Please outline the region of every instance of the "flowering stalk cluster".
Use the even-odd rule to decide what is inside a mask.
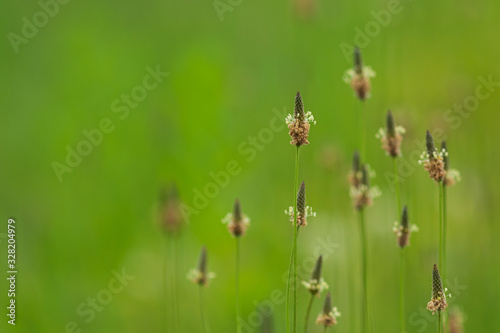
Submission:
[[[289,143],[298,147],[309,144],[308,138],[310,127],[310,123],[316,124],[314,117],[310,111],[305,112],[303,102],[301,96],[298,91],[295,98],[295,105],[293,117],[290,113],[286,118],[286,123],[289,129],[289,134],[293,140]]]
[[[368,66],[363,66],[360,49],[356,47],[354,53],[354,67],[346,71],[343,78],[344,82],[345,82],[351,86],[358,98],[362,101],[366,100],[370,95],[371,86],[370,82],[370,78],[375,77],[376,73]]]
[[[403,137],[406,131],[404,127],[395,125],[394,118],[392,112],[388,111],[386,118],[386,128],[380,128],[376,136],[377,138],[381,140],[382,148],[386,151],[388,155],[394,158],[402,155],[400,148]]]
[[[354,206],[358,211],[367,206],[371,206],[373,203],[373,199],[381,195],[379,188],[375,186],[370,188],[370,178],[374,178],[375,174],[370,168],[368,164],[360,165],[359,153],[355,152],[353,159],[353,168],[349,175],[349,179],[351,187],[350,190],[350,195],[353,201]]]

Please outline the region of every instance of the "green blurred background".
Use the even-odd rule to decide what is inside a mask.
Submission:
[[[310,134],[310,144],[301,151],[300,179],[307,182],[307,201],[318,214],[299,235],[299,260],[310,271],[315,249],[323,242],[334,244],[324,263],[324,278],[330,285],[334,304],[343,313],[334,332],[359,332],[360,315],[358,230],[345,179],[358,141],[357,118],[359,103],[341,77],[352,64],[340,48],[341,43],[354,44],[355,32],[375,20],[372,11],[388,10],[387,1],[330,1],[310,0],[221,2],[228,6],[221,21],[212,1],[74,1],[59,5],[58,12],[22,43],[13,48],[11,32],[21,36],[25,16],[30,22],[42,8],[39,3],[7,0],[0,3],[1,51],[1,197],[1,271],[6,272],[6,229],[9,216],[17,220],[17,327],[6,325],[7,285],[4,277],[0,283],[2,309],[0,332],[64,332],[69,321],[85,332],[165,332],[164,323],[172,324],[171,311],[163,311],[162,267],[165,261],[172,276],[171,238],[163,238],[155,220],[160,186],[176,181],[183,201],[192,206],[195,193],[212,180],[208,173],[224,170],[229,160],[237,160],[242,170],[197,214],[193,214],[177,242],[179,311],[181,325],[177,332],[200,332],[198,288],[184,277],[195,264],[202,244],[208,246],[209,270],[218,274],[206,290],[207,317],[213,333],[234,332],[234,241],[220,221],[231,209],[236,196],[253,222],[241,244],[241,309],[244,319],[259,323],[255,303],[269,300],[272,293],[286,290],[282,278],[288,264],[293,232],[283,211],[293,203],[294,152],[284,126],[249,160],[237,147],[271,126],[276,110],[291,112],[296,91],[301,91],[306,109],[312,111],[317,121]],[[449,190],[449,247],[448,276],[458,291],[448,303],[466,313],[466,332],[495,332],[500,300],[498,222],[498,133],[500,94],[496,89],[465,117],[455,114],[453,123],[444,118],[446,111],[474,95],[480,76],[500,81],[498,36],[500,3],[493,1],[403,1],[384,28],[372,23],[368,44],[361,45],[364,59],[378,74],[372,81],[372,98],[367,101],[367,160],[378,175],[373,181],[384,193],[368,211],[370,303],[376,332],[398,332],[398,250],[392,228],[396,216],[395,197],[384,175],[393,168],[375,136],[389,107],[408,132],[402,145],[405,160],[420,150],[426,129],[441,129],[448,138],[451,167],[461,170],[463,181]],[[403,204],[408,204],[411,221],[421,227],[407,252],[407,332],[434,332],[435,324],[424,309],[430,298],[432,264],[437,263],[438,188],[415,163],[401,186]],[[65,163],[67,145],[74,149],[85,137],[81,131],[96,129],[103,118],[110,118],[115,128],[60,182],[53,169],[53,162]],[[135,278],[87,323],[75,310],[107,287],[114,271],[123,269]],[[123,118],[112,110],[111,103],[142,83],[149,66],[170,74]],[[274,332],[284,332],[285,305],[280,303],[273,309]],[[299,293],[299,328],[302,324],[308,295],[303,287]],[[314,302],[313,319],[319,313],[322,301]],[[311,324],[311,332],[322,331]]]

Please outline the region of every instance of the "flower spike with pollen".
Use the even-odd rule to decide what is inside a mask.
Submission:
[[[432,136],[428,130],[426,136],[426,151],[423,152],[420,157],[419,164],[423,164],[425,170],[429,173],[429,177],[433,179],[438,183],[442,181],[446,175],[445,164],[443,160],[448,154],[444,148],[440,151],[438,151],[434,143]]]
[[[415,225],[410,226],[408,216],[407,206],[404,206],[402,212],[401,221],[399,225],[397,221],[395,222],[393,230],[397,237],[398,241],[398,245],[400,248],[404,248],[409,245],[409,240],[411,232],[417,232],[419,228]]]
[[[394,120],[393,113],[389,110],[386,117],[386,128],[380,128],[376,136],[377,138],[381,140],[382,148],[392,157],[397,157],[401,155],[400,147],[403,138],[403,134],[407,131],[401,126],[396,126]]]
[[[312,207],[306,206],[305,195],[305,182],[303,181],[300,185],[297,195],[297,227],[303,227],[307,225],[307,217],[311,216],[316,218],[316,213],[312,211]],[[285,214],[290,215],[290,221],[293,222],[294,220],[294,209],[291,205],[288,210],[285,210]]]
[[[205,286],[209,280],[215,277],[215,273],[207,273],[207,258],[206,249],[204,245],[201,250],[199,259],[197,269],[191,269],[189,273],[188,272],[188,277],[192,282],[201,286]]]
[[[293,140],[289,143],[298,147],[309,144],[308,138],[310,127],[310,123],[316,124],[314,117],[310,111],[306,112],[305,113],[302,98],[298,91],[295,98],[295,105],[293,117],[290,113],[286,118],[286,123],[289,129],[289,134]]]
[[[160,205],[158,215],[158,219],[160,226],[165,233],[175,236],[181,231],[184,221],[180,207],[181,203],[176,185],[172,184],[169,188],[163,188],[160,193]]]
[[[374,173],[367,164],[363,164],[360,171],[356,175],[356,180],[354,181],[351,180],[351,184],[350,195],[353,200],[355,208],[359,210],[366,206],[371,206],[373,203],[373,199],[381,195],[380,189],[376,186],[370,188],[370,178],[374,176]],[[359,184],[356,186],[352,184]]]
[[[353,68],[346,71],[343,78],[344,82],[351,85],[352,88],[360,100],[363,101],[370,96],[370,88],[371,90],[370,78],[376,76],[376,74],[371,68],[367,66],[363,66],[361,55],[361,52],[357,46],[354,51],[354,64]]]
[[[322,256],[320,255],[317,260],[312,273],[311,278],[309,281],[302,281],[302,283],[308,290],[312,295],[316,295],[319,297],[321,292],[325,289],[328,289],[328,286],[321,276],[322,264]]]
[[[247,229],[250,224],[250,219],[246,215],[241,212],[241,207],[240,203],[238,199],[236,199],[234,204],[233,213],[228,213],[221,223],[226,223],[229,231],[234,237],[244,236]]]
[[[452,294],[446,295],[447,289],[443,289],[443,285],[440,274],[438,268],[436,264],[434,264],[433,269],[432,292],[431,302],[430,300],[427,305],[427,309],[431,311],[433,315],[437,311],[445,310],[447,307],[446,296],[451,297]]]
[[[325,326],[326,327],[330,327],[337,324],[337,317],[340,317],[341,314],[340,314],[335,306],[332,310],[332,306],[331,295],[329,292],[326,296],[323,308],[322,313],[317,317],[316,324]]]

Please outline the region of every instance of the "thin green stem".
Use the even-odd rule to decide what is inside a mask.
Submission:
[[[369,325],[368,322],[368,295],[367,272],[367,244],[365,227],[364,212],[364,208],[359,209],[359,219],[361,240],[362,252],[362,280],[363,292],[362,323],[362,332],[366,333]]]
[[[397,203],[397,209],[398,209],[397,213],[397,217],[401,216],[402,212],[401,202],[400,195],[400,189],[398,171],[398,164],[397,157],[394,157],[393,160],[394,171],[395,181],[395,187]]]
[[[171,243],[171,261],[173,265],[172,280],[172,289],[174,320],[174,330],[177,331],[179,330],[180,321],[179,316],[179,308],[178,295],[177,290],[178,292],[177,277],[178,267],[177,244],[177,237],[173,236]]]
[[[446,256],[447,250],[447,213],[446,186],[443,181],[442,188],[442,199],[443,203],[442,204],[443,209],[442,213],[443,221],[443,265],[441,269],[442,271],[443,278],[443,282],[446,283],[447,269],[447,254]]]
[[[441,314],[441,310],[438,310],[438,319],[437,324],[438,322],[437,326],[438,324],[438,333],[441,333],[442,329],[442,323]]]
[[[286,321],[287,333],[291,332],[290,331],[290,323],[289,308],[290,300],[289,302],[290,292],[290,283],[292,272],[293,263],[294,251],[294,247],[293,245],[291,251],[290,255],[290,259],[288,271],[287,285],[286,290]]]
[[[304,327],[304,333],[307,333],[308,323],[312,306],[314,299],[314,295],[311,294],[311,297],[309,302],[308,305],[306,312],[305,322]]]
[[[297,220],[297,200],[296,198],[298,189],[299,163],[299,152],[300,146],[297,146],[296,153],[295,170],[294,203],[294,248],[294,258],[293,287],[294,297],[293,306],[294,310],[293,311],[293,332],[296,333],[297,331],[297,274],[298,258],[297,251],[298,253],[297,244],[298,233]]]
[[[361,159],[366,159],[365,151],[366,129],[365,101],[360,101],[359,114],[358,118],[359,123],[358,127],[359,133],[358,137],[360,141],[359,144],[360,149]]]
[[[162,316],[164,319],[164,328],[166,333],[168,330],[168,317],[167,313],[168,307],[168,300],[169,296],[167,278],[167,258],[168,254],[167,243],[167,239],[165,236],[163,239],[163,262],[162,277],[164,297],[163,306],[163,311]]]
[[[400,253],[400,332],[403,333],[405,332],[405,322],[404,315],[405,317],[404,304],[404,287],[405,265],[405,252],[404,248],[401,248]]]
[[[442,270],[443,266],[443,229],[444,231],[443,224],[443,187],[441,181],[439,184],[439,266],[442,271],[443,280],[445,275],[444,271]]]
[[[236,237],[236,260],[235,277],[236,299],[236,315],[237,333],[241,333],[240,313],[239,296],[239,274],[240,254],[239,237]]]
[[[200,313],[202,326],[205,333],[209,333],[210,331],[208,327],[208,325],[205,319],[204,310],[204,295],[203,290],[204,286],[202,285],[201,284],[199,289],[200,305]]]
[[[327,331],[328,326],[325,325],[324,328],[324,333],[328,332]]]

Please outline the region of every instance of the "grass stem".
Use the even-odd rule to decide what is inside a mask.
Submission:
[[[208,325],[205,319],[204,308],[204,287],[202,284],[199,288],[200,294],[199,292],[200,302],[200,311],[201,321],[204,333],[209,333],[210,331],[208,327]]]
[[[443,185],[441,181],[439,184],[439,267],[443,268],[443,230],[444,232],[443,223]],[[443,280],[444,282],[445,278],[445,273],[443,269],[441,269]]]
[[[405,304],[404,299],[404,287],[405,265],[405,252],[404,248],[401,248],[400,251],[400,332],[403,333],[405,332],[405,313],[404,308]]]
[[[293,291],[294,295],[293,308],[293,332],[296,333],[297,331],[297,270],[298,262],[297,251],[298,253],[297,244],[298,233],[297,220],[297,199],[299,168],[299,154],[300,146],[297,146],[296,150],[295,171],[294,196],[294,223],[293,227],[294,231],[294,259],[293,257],[294,262],[293,269],[294,267],[293,278]]]
[[[446,283],[447,267],[447,255],[446,257],[447,249],[447,213],[446,190],[446,186],[443,181],[442,188],[442,207],[443,229],[443,263],[441,267],[442,277],[444,283]]]

